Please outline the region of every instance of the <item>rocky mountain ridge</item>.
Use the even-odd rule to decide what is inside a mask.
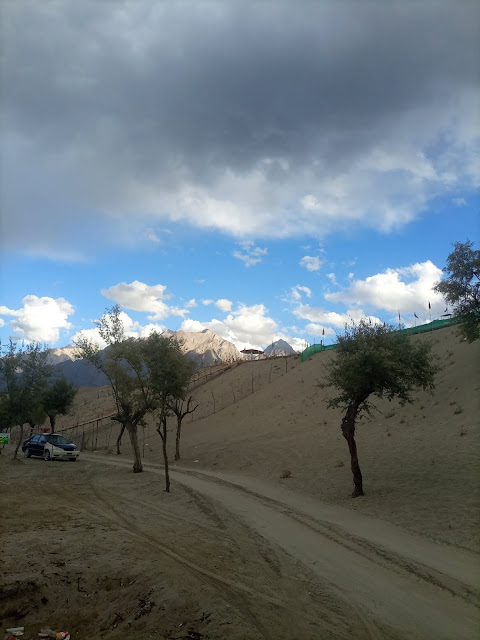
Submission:
[[[169,336],[175,336],[182,341],[186,355],[200,368],[212,366],[221,362],[232,362],[243,359],[243,356],[233,344],[208,329],[199,332],[188,332],[181,330],[177,331],[165,330],[162,335]],[[69,382],[79,386],[93,387],[107,385],[108,381],[103,373],[99,371],[85,360],[75,358],[76,347],[72,344],[62,348],[54,348],[48,349],[48,360],[58,374],[64,376]],[[285,340],[278,340],[265,350],[265,356],[280,355],[290,355],[296,352]]]

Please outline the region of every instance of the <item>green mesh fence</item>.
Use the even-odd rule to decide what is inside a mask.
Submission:
[[[431,331],[443,328],[455,324],[456,320],[454,319],[446,319],[444,320],[436,320],[426,324],[399,330],[402,333],[409,335]],[[335,344],[324,346],[320,344],[313,344],[308,347],[302,352],[301,357],[302,362],[306,360],[314,354],[324,351],[328,351],[336,348],[338,344]]]

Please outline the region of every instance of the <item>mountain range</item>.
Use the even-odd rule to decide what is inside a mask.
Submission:
[[[208,367],[221,362],[231,362],[244,359],[242,355],[232,343],[222,338],[207,328],[201,332],[193,332],[165,330],[162,335],[167,336],[175,336],[183,342],[185,354],[190,359],[199,367]],[[92,387],[108,385],[105,375],[88,362],[82,359],[75,359],[76,346],[70,345],[63,348],[53,348],[48,350],[48,361],[53,366],[56,373],[65,377],[67,381],[78,386]],[[291,355],[295,352],[291,346],[283,340],[278,340],[265,349],[265,356]]]

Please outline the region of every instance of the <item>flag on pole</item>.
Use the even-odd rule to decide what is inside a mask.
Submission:
[[[322,336],[325,336],[325,329],[323,328],[322,332]]]
[[[431,310],[431,305],[429,300],[428,305],[429,310]]]
[[[401,323],[401,318],[400,311],[398,311],[398,315],[399,323]]]
[[[414,313],[414,317],[418,319],[418,317],[416,313]]]

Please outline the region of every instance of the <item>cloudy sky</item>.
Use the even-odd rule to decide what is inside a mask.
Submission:
[[[413,324],[415,312],[423,322],[442,314],[446,305],[432,290],[454,241],[479,238],[479,13],[477,3],[460,0],[415,2],[301,1],[162,2],[158,0],[52,1],[5,0],[1,5],[2,53],[0,333],[3,342],[12,336],[63,347],[81,330],[90,330],[107,307],[119,302],[131,334],[141,335],[153,328],[200,330],[208,327],[239,346],[265,346],[281,336],[295,346],[318,340],[323,331],[330,342],[348,321],[366,316],[388,322]]]

